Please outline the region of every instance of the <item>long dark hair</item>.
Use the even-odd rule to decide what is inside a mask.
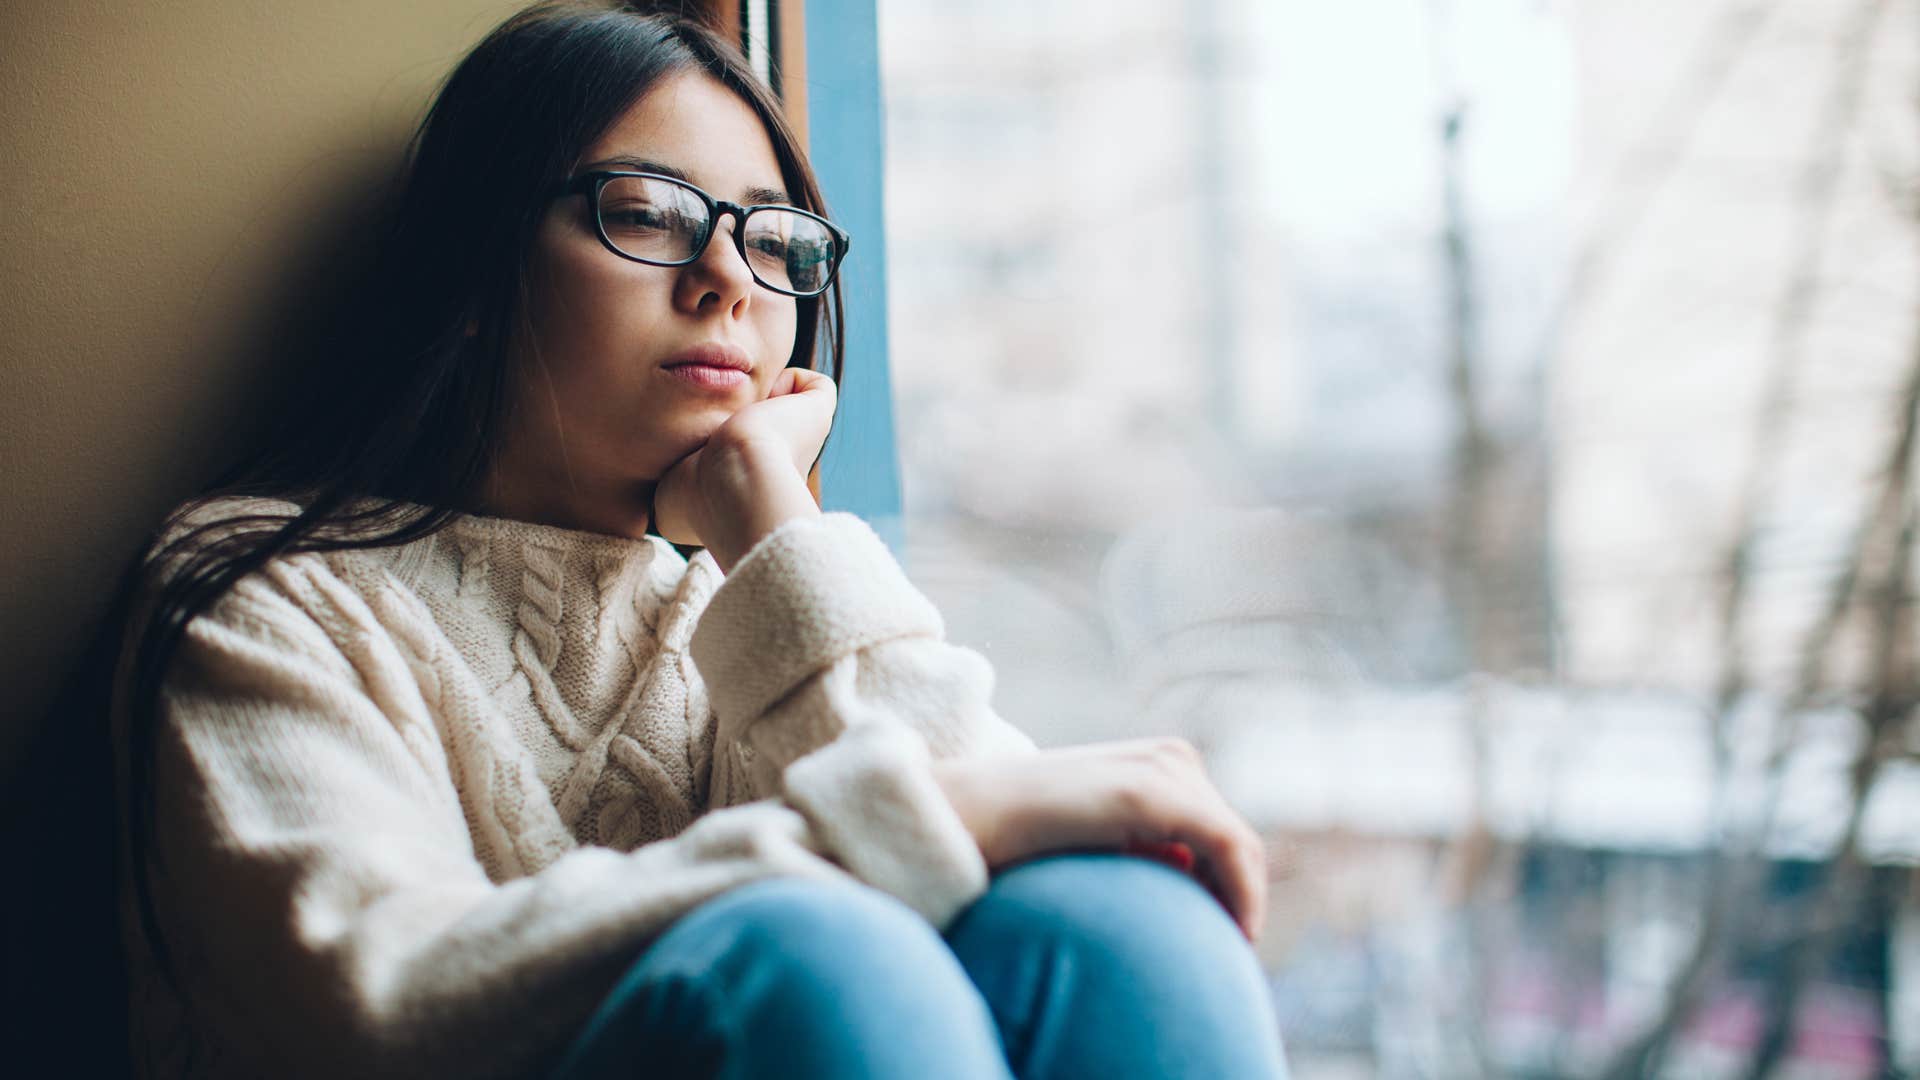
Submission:
[[[290,500],[299,512],[230,517],[185,528],[174,518],[161,532],[172,537],[145,565],[168,567],[158,579],[124,677],[129,846],[138,917],[162,975],[173,968],[154,905],[151,875],[165,870],[155,848],[153,762],[161,683],[186,627],[243,577],[281,554],[396,545],[445,528],[473,499],[489,471],[510,402],[510,342],[527,328],[525,264],[548,199],[588,147],[662,77],[692,69],[712,77],[747,103],[766,126],[788,190],[800,207],[825,213],[824,199],[775,95],[757,79],[740,51],[712,30],[673,13],[648,13],[575,3],[544,3],[517,14],[491,32],[453,71],[415,134],[391,223],[351,334],[318,387],[326,396],[274,448],[222,480],[207,497],[252,493]],[[844,338],[838,283],[826,297],[799,300],[796,340],[788,365],[811,366],[821,338],[829,348],[829,373],[839,379]]]

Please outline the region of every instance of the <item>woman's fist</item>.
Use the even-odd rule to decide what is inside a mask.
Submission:
[[[777,377],[767,397],[747,405],[727,419],[702,446],[670,468],[657,482],[653,494],[654,528],[672,542],[705,546],[726,571],[759,539],[791,518],[819,513],[805,482],[831,427],[838,393],[830,377],[807,369],[785,368]]]
[[[809,474],[828,435],[837,406],[837,388],[829,376],[806,368],[786,367],[777,376],[767,397],[742,408],[717,429],[706,445],[763,444],[784,448],[801,478]]]

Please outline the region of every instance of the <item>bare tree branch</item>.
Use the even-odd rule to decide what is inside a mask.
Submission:
[[[1915,684],[1912,621],[1907,610],[1913,594],[1912,556],[1916,529],[1916,507],[1911,479],[1917,413],[1907,412],[1896,441],[1908,452],[1885,487],[1898,490],[1900,527],[1886,556],[1889,566],[1869,597],[1873,618],[1872,695],[1863,712],[1867,727],[1850,773],[1850,807],[1832,862],[1809,903],[1807,931],[1789,945],[1780,975],[1772,983],[1766,1027],[1746,1078],[1760,1080],[1771,1074],[1787,1050],[1799,999],[1817,964],[1825,957],[1839,928],[1854,924],[1853,913],[1863,891],[1866,866],[1859,842],[1868,800],[1882,768],[1892,756],[1898,725],[1906,721]],[[1920,386],[1920,335],[1915,337],[1913,385]]]
[[[1786,284],[1769,335],[1768,383],[1756,423],[1753,455],[1736,508],[1735,525],[1725,563],[1726,589],[1719,612],[1721,663],[1710,722],[1714,771],[1713,818],[1722,836],[1733,832],[1729,802],[1734,759],[1731,732],[1732,717],[1751,686],[1741,634],[1752,586],[1754,553],[1769,487],[1777,477],[1784,441],[1780,437],[1806,345],[1806,327],[1820,288],[1819,261],[1834,209],[1845,140],[1859,111],[1874,29],[1886,10],[1886,0],[1861,0],[1836,52],[1827,93],[1814,126],[1814,138],[1797,184],[1798,220]],[[1703,913],[1695,943],[1675,975],[1657,1018],[1614,1057],[1602,1074],[1622,1080],[1656,1073],[1670,1038],[1690,1017],[1731,922],[1732,906],[1750,891],[1764,853],[1764,834],[1747,849],[1728,844],[1710,856]],[[1825,616],[1816,624],[1801,676],[1819,678],[1838,617]],[[1834,591],[1852,595],[1858,563],[1845,570]],[[1899,426],[1911,439],[1910,419]]]

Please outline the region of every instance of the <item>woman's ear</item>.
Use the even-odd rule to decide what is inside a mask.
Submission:
[[[466,322],[464,330],[464,336],[471,338],[477,336],[478,328],[477,318],[469,318]]]

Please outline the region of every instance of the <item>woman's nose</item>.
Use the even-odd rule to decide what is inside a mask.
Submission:
[[[683,270],[683,285],[688,286],[695,306],[704,306],[709,295],[717,295],[719,299],[729,305],[740,303],[750,295],[753,283],[751,271],[738,249],[732,230],[737,228],[738,220],[732,215],[723,215],[715,224],[702,255]]]

